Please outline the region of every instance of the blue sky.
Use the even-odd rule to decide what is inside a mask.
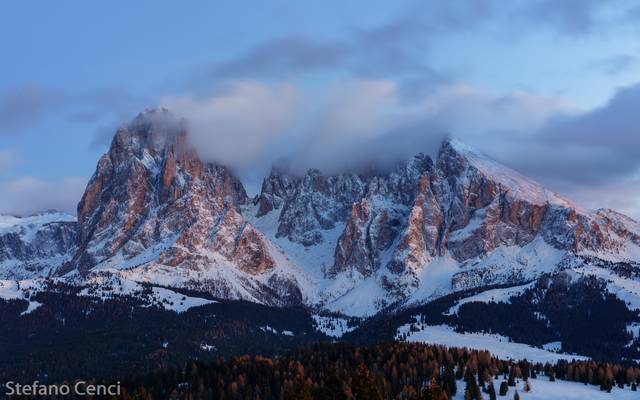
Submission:
[[[373,157],[403,157],[421,150],[433,154],[443,134],[454,134],[490,155],[551,187],[586,207],[608,206],[640,218],[640,150],[637,109],[640,101],[640,1],[546,0],[524,1],[460,0],[453,2],[428,1],[216,2],[111,1],[98,3],[77,1],[4,3],[0,15],[0,48],[3,60],[0,87],[0,212],[26,214],[45,207],[72,211],[115,129],[146,107],[162,105],[192,121],[194,142],[205,157],[232,166],[253,189],[275,159],[291,158],[302,168],[319,167],[330,172]]]

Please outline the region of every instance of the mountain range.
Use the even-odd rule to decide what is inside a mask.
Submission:
[[[0,378],[51,381],[75,378],[121,376],[211,356],[249,354],[279,355],[308,344],[336,340],[359,344],[393,341],[424,341],[448,346],[485,348],[504,358],[527,358],[542,362],[584,357],[621,362],[640,359],[640,223],[610,209],[586,210],[453,138],[443,140],[435,159],[422,153],[390,166],[327,175],[315,169],[301,173],[282,165],[273,168],[253,198],[230,168],[203,160],[190,142],[186,124],[162,108],[145,111],[116,131],[108,152],[101,157],[78,205],[76,217],[51,210],[26,217],[0,216],[0,344],[8,344],[0,368]]]
[[[116,132],[108,152],[101,157],[77,207],[77,218],[52,211],[23,218],[5,216],[0,218],[0,278],[7,280],[62,280],[79,285],[111,279],[201,291],[221,299],[240,299],[272,306],[302,306],[361,318],[421,304],[455,292],[494,285],[518,286],[547,274],[571,268],[585,274],[603,272],[588,267],[622,262],[637,267],[640,260],[640,223],[610,209],[588,211],[455,139],[443,140],[436,159],[420,153],[387,171],[372,170],[325,175],[315,168],[299,175],[284,168],[273,168],[257,196],[249,198],[240,180],[225,166],[202,160],[190,143],[186,127],[163,108],[144,111]]]

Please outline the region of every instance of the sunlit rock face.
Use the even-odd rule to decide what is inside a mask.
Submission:
[[[189,143],[186,131],[166,110],[153,110],[141,114],[130,124],[118,130],[107,153],[101,158],[78,206],[79,248],[63,271],[76,270],[83,274],[98,269],[132,269],[143,266],[149,271],[155,265],[163,270],[170,267],[179,272],[190,271],[182,276],[193,287],[205,286],[217,294],[230,297],[243,297],[243,290],[262,291],[249,284],[240,289],[223,281],[223,270],[230,270],[246,277],[262,275],[273,270],[275,265],[264,236],[243,218],[239,207],[249,201],[242,184],[226,167],[202,161]]]
[[[606,258],[611,255],[624,258],[629,245],[638,245],[638,225],[632,220],[610,210],[587,212],[535,182],[473,150],[455,139],[443,141],[435,163],[427,156],[419,155],[385,173],[356,173],[327,176],[316,170],[311,170],[300,178],[276,169],[265,179],[262,191],[255,201],[259,205],[257,218],[273,213],[277,215],[277,235],[309,248],[324,245],[324,233],[343,226],[336,241],[332,265],[325,272],[328,280],[345,275],[375,280],[393,302],[408,298],[424,284],[421,277],[435,260],[448,258],[459,264],[459,271],[452,275],[450,289],[520,281],[534,278],[542,264],[551,263],[550,268],[570,257],[599,254]],[[465,267],[492,263],[492,254],[506,249],[516,258],[512,260],[505,257],[491,265],[469,271]]]
[[[249,199],[240,181],[225,166],[202,160],[190,143],[185,124],[163,109],[146,111],[116,132],[108,152],[102,156],[78,206],[77,218],[55,214],[30,218],[0,217],[0,279],[20,279],[49,276],[85,278],[97,273],[118,275],[121,279],[202,290],[222,298],[241,299],[276,305],[303,304],[342,312],[373,313],[391,306],[423,301],[458,290],[497,284],[514,284],[535,279],[542,274],[595,259],[627,262],[637,266],[640,261],[640,226],[628,217],[607,209],[587,212],[542,186],[453,139],[443,141],[435,160],[421,153],[386,170],[372,169],[327,175],[315,169],[297,175],[282,167],[274,168],[264,180],[259,194]]]

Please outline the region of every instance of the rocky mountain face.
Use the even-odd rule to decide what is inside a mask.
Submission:
[[[0,216],[0,279],[17,280],[26,279],[36,276],[50,276],[57,271],[60,265],[68,260],[77,242],[77,227],[74,217],[62,213],[52,212],[48,212],[21,218],[9,216]]]
[[[223,298],[240,298],[273,305],[303,304],[354,315],[370,315],[390,306],[423,302],[454,291],[496,284],[521,284],[558,269],[580,266],[593,259],[637,265],[640,260],[640,227],[634,220],[610,210],[587,211],[453,139],[444,141],[435,161],[422,153],[388,171],[346,172],[329,177],[314,169],[300,176],[276,167],[264,180],[260,194],[250,200],[239,180],[224,166],[202,161],[190,145],[185,128],[164,109],[145,112],[117,132],[108,152],[101,158],[78,206],[77,222],[46,223],[28,234],[0,230],[0,256],[3,278],[29,278],[49,275],[86,277],[99,272],[114,274],[133,281],[204,290]]]
[[[325,176],[314,170],[298,178],[276,170],[265,179],[261,194],[257,198],[258,218],[270,213],[279,213],[276,236],[309,248],[320,245],[323,240],[322,232],[339,226],[343,229],[336,242],[333,262],[325,275],[330,280],[342,275],[357,276],[353,284],[356,291],[360,282],[375,281],[375,286],[382,289],[383,305],[423,296],[488,285],[516,283],[533,279],[543,273],[574,263],[580,263],[583,256],[593,255],[609,260],[638,262],[639,225],[634,221],[610,210],[587,212],[549,190],[452,139],[443,142],[435,163],[427,156],[419,155],[386,174],[344,174]],[[442,259],[456,264],[455,269],[439,270]],[[427,286],[430,292],[421,291]]]
[[[155,110],[140,115],[129,125],[118,130],[108,152],[101,158],[78,206],[78,247],[71,261],[64,266],[63,272],[76,270],[82,274],[98,270],[110,269],[134,271],[139,268],[138,279],[151,279],[150,275],[178,276],[183,282],[179,284],[208,290],[220,297],[242,297],[248,295],[251,299],[278,304],[283,301],[278,292],[268,287],[269,278],[280,285],[279,292],[299,297],[295,284],[273,274],[276,266],[263,235],[244,220],[238,208],[249,200],[242,185],[226,167],[202,161],[187,141],[187,133],[179,122],[175,122],[167,110]],[[250,281],[255,275],[267,279],[267,283]],[[290,293],[281,286],[293,288],[294,293]]]

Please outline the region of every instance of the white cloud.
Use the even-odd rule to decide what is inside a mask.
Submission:
[[[347,167],[357,167],[371,162],[386,163],[412,156],[419,152],[435,155],[441,139],[447,134],[452,134],[495,156],[500,156],[509,147],[504,144],[506,135],[513,144],[514,139],[531,137],[551,118],[561,115],[571,115],[578,110],[568,99],[520,91],[503,94],[495,94],[474,86],[457,84],[437,86],[421,98],[408,102],[402,97],[401,90],[394,82],[385,80],[356,80],[342,82],[328,90],[330,94],[328,100],[316,107],[316,112],[299,123],[296,132],[302,139],[300,149],[289,146],[294,163],[300,169],[315,167],[331,172]],[[318,102],[312,98],[305,98],[308,103]]]
[[[235,168],[246,168],[254,166],[267,152],[267,147],[278,137],[284,135],[294,122],[298,100],[298,92],[292,84],[268,85],[251,82],[240,82],[232,85],[222,92],[215,93],[208,97],[180,96],[166,97],[161,100],[161,105],[168,108],[176,115],[187,119],[192,140],[202,157]]]
[[[421,152],[435,154],[441,138],[449,132],[485,150],[495,143],[498,156],[504,147],[504,135],[531,135],[551,117],[575,112],[575,107],[566,99],[519,91],[503,94],[495,94],[474,86],[458,84],[439,85],[421,97],[406,101],[398,84],[391,80],[349,79],[339,81],[321,89],[299,88],[292,83],[268,84],[251,81],[236,82],[208,96],[183,95],[163,98],[160,103],[174,114],[187,119],[193,143],[203,158],[229,166],[241,174],[256,176],[268,169],[273,162],[282,158],[289,159],[295,171],[302,172],[309,168],[318,168],[327,172],[360,167],[374,160],[379,163],[389,163]]]
[[[0,181],[0,214],[27,215],[40,211],[51,209],[62,211],[75,215],[77,204],[81,197],[86,185],[86,179],[77,177],[68,177],[58,181],[46,181],[32,177],[23,177],[18,179],[7,181]]]

